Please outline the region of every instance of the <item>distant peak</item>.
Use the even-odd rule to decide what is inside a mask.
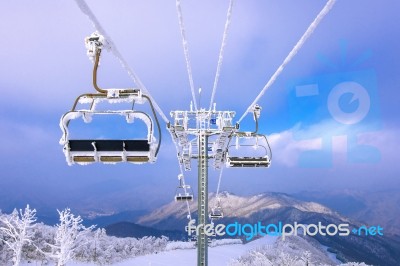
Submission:
[[[223,197],[234,196],[235,194],[228,191],[223,191],[219,193],[219,196]]]

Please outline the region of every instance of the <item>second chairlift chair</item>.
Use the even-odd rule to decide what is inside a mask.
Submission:
[[[231,137],[227,146],[225,155],[226,163],[226,167],[269,167],[271,162],[272,156],[272,152],[268,141],[266,136],[258,133],[258,120],[260,116],[261,108],[258,104],[253,107],[253,116],[255,123],[256,128],[254,132],[235,132]],[[254,152],[253,150],[250,154],[240,154],[247,147],[251,147],[255,150],[259,149],[260,154],[256,156],[252,155]],[[234,148],[238,151],[240,155],[234,155],[232,150]],[[234,136],[236,139],[236,144],[230,144]],[[243,140],[248,142],[246,143],[239,143]]]

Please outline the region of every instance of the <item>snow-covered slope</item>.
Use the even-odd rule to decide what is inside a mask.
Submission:
[[[277,261],[283,258],[299,261],[304,263],[295,265],[307,265],[302,261],[308,251],[310,259],[314,264],[321,265],[337,265],[339,262],[331,258],[330,254],[324,250],[324,248],[317,243],[311,243],[299,237],[292,237],[287,241],[282,241],[280,237],[267,236],[245,244],[235,244],[219,245],[209,248],[209,253],[208,260],[210,266],[233,265],[244,265],[244,263],[251,262],[255,255],[260,256],[264,256],[270,260]],[[170,245],[176,246],[180,246],[180,248],[143,256],[140,256],[117,263],[111,264],[117,266],[143,266],[147,265],[156,266],[184,266],[197,265],[197,252],[189,242],[174,242]],[[93,266],[96,264],[90,263],[71,262],[67,265],[80,266]],[[29,263],[22,266],[35,265],[35,263]]]
[[[128,261],[117,264],[115,266],[140,266],[144,265],[161,266],[171,265],[178,266],[185,266],[196,265],[197,259],[197,253],[196,249],[180,249],[171,251],[158,253],[145,256],[137,257]],[[209,265],[212,266],[228,265],[231,260],[245,254],[251,250],[264,246],[271,246],[276,242],[276,237],[265,237],[244,245],[242,244],[226,245],[209,248]]]
[[[278,260],[283,256],[300,261],[307,251],[310,253],[310,260],[314,263],[320,265],[336,265],[341,263],[331,257],[329,253],[325,251],[323,247],[317,243],[312,244],[300,237],[291,237],[289,241],[282,241],[281,238],[267,236],[246,244],[225,245],[209,248],[209,266],[234,265],[241,265],[256,252],[264,254],[274,261]],[[138,265],[166,266],[167,265],[181,266],[196,265],[197,254],[195,249],[188,249],[184,250],[178,250],[149,255],[138,257],[122,263],[115,264],[119,266]]]

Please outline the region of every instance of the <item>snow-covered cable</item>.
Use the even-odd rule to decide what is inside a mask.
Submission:
[[[181,175],[182,173],[182,184],[184,191],[185,195],[187,195],[187,189],[186,184],[184,179],[182,166],[183,165],[179,164]],[[190,205],[188,200],[186,200],[187,209],[188,213],[188,219],[189,221],[192,220],[191,214]]]
[[[217,201],[219,198],[219,194],[220,186],[222,178],[223,171],[224,167],[221,167],[219,176],[218,181],[216,193],[216,195]]]
[[[115,44],[100,23],[85,1],[86,0],[75,0],[75,1],[80,9],[90,20],[94,27],[100,34],[104,36],[111,50],[114,55],[119,61],[124,69],[126,70],[128,74],[141,91],[145,93],[151,100],[155,108],[164,121],[168,123],[167,117],[146,88],[140,80],[136,73],[130,67],[126,61],[118,50]]]
[[[188,75],[190,86],[192,97],[193,102],[196,112],[197,110],[197,104],[195,91],[192,72],[190,59],[189,54],[188,41],[187,43],[186,33],[184,25],[182,11],[181,6],[181,2],[180,0],[176,0],[176,6],[181,34],[184,53]]]
[[[227,17],[224,30],[222,41],[219,54],[217,68],[213,86],[211,98],[210,103],[209,110],[211,110],[213,104],[216,91],[219,79],[222,64],[223,60],[224,52],[226,46],[228,33],[230,26],[231,22],[232,12],[234,1],[235,0],[230,0],[228,11],[227,13]]]
[[[321,21],[329,12],[332,8],[336,1],[337,0],[329,0],[314,20],[307,29],[306,31],[290,52],[283,62],[278,68],[258,95],[255,99],[249,106],[245,112],[241,117],[238,122],[240,123],[246,115],[259,100],[264,94],[267,89],[270,88],[277,78],[281,73],[285,67],[293,58],[301,48],[309,37],[310,37],[318,25]]]

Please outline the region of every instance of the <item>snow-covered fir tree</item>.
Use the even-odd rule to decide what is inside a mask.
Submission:
[[[55,259],[57,262],[57,266],[64,266],[69,261],[74,258],[75,252],[76,249],[90,241],[86,237],[92,230],[95,226],[86,227],[82,224],[83,220],[80,216],[74,216],[71,212],[69,208],[67,208],[61,211],[58,210],[60,219],[60,223],[56,225],[56,231],[54,241],[54,243],[47,243],[51,248],[51,252],[46,254],[51,258]]]
[[[8,249],[12,251],[13,256],[12,259],[13,265],[17,266],[20,265],[21,260],[22,256],[22,250],[24,246],[32,242],[32,238],[34,234],[33,229],[37,220],[36,215],[36,210],[30,208],[28,204],[24,210],[24,212],[21,208],[18,212],[15,208],[11,214],[7,215],[0,215],[0,231],[2,234],[2,242],[6,245]]]

